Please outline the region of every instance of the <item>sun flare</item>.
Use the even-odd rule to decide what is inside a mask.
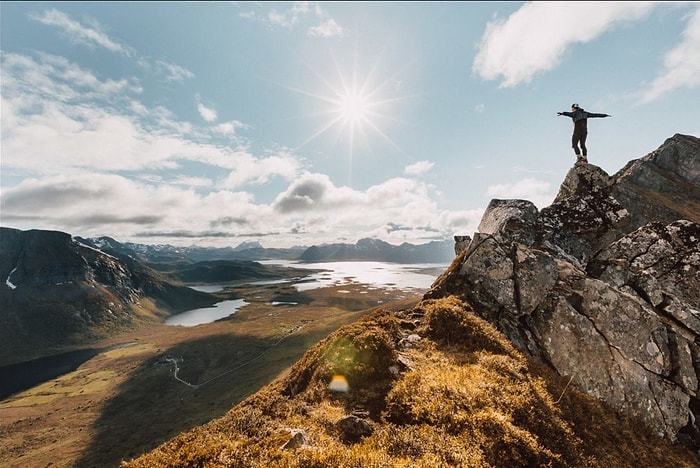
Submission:
[[[404,153],[385,131],[386,123],[398,120],[390,115],[396,110],[390,105],[407,98],[397,95],[401,83],[394,74],[378,80],[379,72],[373,68],[366,76],[359,73],[356,65],[348,72],[343,72],[334,58],[336,76],[334,81],[331,76],[314,73],[323,85],[316,91],[304,90],[297,88],[288,88],[315,99],[323,106],[318,111],[309,113],[309,117],[318,119],[320,124],[312,134],[295,149],[301,148],[325,134],[335,133],[336,143],[342,142],[348,150],[350,166],[358,143],[364,143],[365,147],[371,150],[373,136],[377,137],[392,146],[397,152]]]
[[[339,116],[347,123],[356,124],[369,121],[371,113],[372,102],[368,96],[356,91],[349,91],[340,96],[337,112]]]

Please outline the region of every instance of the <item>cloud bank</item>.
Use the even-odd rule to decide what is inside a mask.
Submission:
[[[328,175],[309,171],[306,161],[293,151],[276,145],[257,154],[249,149],[246,139],[237,133],[255,131],[248,124],[235,120],[220,123],[214,105],[204,104],[198,94],[194,98],[202,124],[184,121],[162,106],[151,107],[141,100],[142,86],[137,78],[105,79],[63,57],[43,53],[2,54],[3,174],[22,174],[21,181],[4,186],[0,199],[3,225],[23,229],[54,229],[85,236],[109,235],[122,240],[210,245],[229,245],[245,238],[267,239],[272,246],[307,245],[334,240],[351,242],[363,237],[380,236],[388,242],[425,242],[451,236],[453,232],[472,232],[479,220],[481,212],[454,212],[437,208],[437,189],[418,179],[433,168],[433,162],[419,161],[405,168],[406,177],[392,177],[362,190],[336,185]],[[196,163],[207,176],[187,173],[180,169]],[[275,187],[278,192],[263,196]]]
[[[536,75],[550,71],[559,66],[572,46],[589,42],[624,23],[637,21],[646,17],[655,9],[661,7],[665,2],[529,2],[505,19],[495,19],[487,24],[472,65],[473,73],[486,80],[500,80],[500,86],[507,88],[530,82]],[[664,70],[642,94],[644,100],[648,102],[680,87],[694,87],[700,85],[700,6],[690,16],[681,42],[665,55]]]

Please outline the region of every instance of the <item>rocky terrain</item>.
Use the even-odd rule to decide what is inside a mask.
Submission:
[[[455,236],[457,256],[416,307],[399,311],[379,311],[350,326],[344,327],[308,351],[289,373],[233,408],[226,416],[182,434],[150,452],[122,465],[126,467],[169,466],[581,466],[593,467],[700,466],[698,378],[700,367],[700,217],[699,202],[700,138],[675,134],[654,152],[629,164],[612,177],[592,164],[578,164],[569,171],[552,206],[539,210],[527,200],[492,200],[474,236]]]
[[[435,284],[428,297],[456,295],[474,305],[477,314],[497,326],[520,350],[549,363],[561,376],[569,376],[576,387],[647,423],[658,435],[700,448],[698,384],[700,365],[700,151],[700,139],[677,134],[648,156],[632,162],[612,177],[593,164],[576,165],[568,173],[553,204],[539,212],[530,202],[522,200],[493,200],[483,216],[477,233],[464,246],[454,264]]]
[[[123,467],[180,466],[416,466],[585,466],[589,467],[700,466],[700,348],[700,138],[675,134],[649,155],[633,161],[612,176],[593,164],[576,164],[566,176],[552,205],[539,210],[527,200],[492,200],[475,234],[455,236],[455,258],[422,299],[410,308],[382,307],[322,339],[272,382],[209,423],[189,429],[141,456],[137,454],[154,442],[141,440],[129,447],[130,419],[114,423],[125,409],[117,396],[114,411],[101,410],[98,444],[78,457],[82,460],[105,461],[102,447],[113,447],[108,460],[129,457]],[[43,342],[58,346],[60,336],[78,345],[106,332],[141,321],[157,321],[169,310],[212,298],[172,283],[163,276],[229,274],[226,264],[185,260],[180,271],[175,257],[167,256],[170,270],[158,273],[130,255],[57,232],[4,230],[0,234],[0,274],[5,281],[0,296],[3,353],[24,349],[29,353]],[[177,415],[173,402],[207,404],[201,392],[175,383],[149,361],[129,379],[168,385],[177,397],[167,406]],[[18,416],[11,426],[17,463],[21,463],[23,426],[34,422]],[[255,325],[252,311],[229,323],[211,324],[212,334],[236,323]],[[214,353],[206,359],[216,363],[223,349],[206,345],[187,356]],[[162,359],[160,347],[131,347],[133,354],[148,349],[154,363]],[[218,398],[228,398],[227,385],[215,391]],[[128,401],[141,402],[143,386]],[[86,389],[74,388],[75,399]],[[328,255],[343,251],[331,246]]]

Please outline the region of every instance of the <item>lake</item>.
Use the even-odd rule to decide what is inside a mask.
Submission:
[[[269,260],[260,263],[324,271],[312,273],[302,281],[291,281],[299,291],[358,283],[368,284],[370,287],[405,290],[428,290],[437,277],[446,270],[449,264],[405,264],[370,261],[360,261],[305,263],[293,261]]]
[[[211,307],[195,309],[169,316],[165,320],[165,325],[195,326],[201,324],[213,322],[217,320],[225,318],[233,314],[240,308],[249,303],[242,299],[234,299],[220,302]]]
[[[310,274],[304,278],[252,282],[251,284],[293,284],[299,292],[326,287],[339,286],[361,283],[377,289],[395,289],[415,292],[428,290],[437,277],[447,268],[447,264],[402,264],[385,262],[365,261],[330,262],[310,263],[282,260],[266,260],[259,263],[307,269],[311,270]],[[168,325],[191,326],[208,323],[228,317],[248,303],[242,299],[222,301],[211,307],[196,309],[170,316],[164,322]],[[222,290],[226,285],[203,285],[191,287],[200,291],[215,292]]]

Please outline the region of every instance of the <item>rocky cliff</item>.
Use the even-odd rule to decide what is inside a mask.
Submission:
[[[127,257],[116,257],[80,242],[63,232],[36,230],[23,231],[0,227],[0,277],[3,282],[0,287],[0,361],[4,365],[48,354],[63,349],[86,344],[115,331],[189,307],[209,305],[217,300],[209,295],[169,283],[139,262]]]
[[[496,326],[521,351],[546,362],[561,375],[570,378],[572,385],[645,423],[662,437],[700,448],[700,401],[698,397],[700,362],[700,138],[676,134],[651,154],[631,162],[612,177],[593,164],[577,164],[569,171],[553,204],[540,210],[526,200],[492,200],[474,236],[456,238],[459,254],[449,269],[436,281],[425,299],[458,296],[472,305],[476,314]]]

